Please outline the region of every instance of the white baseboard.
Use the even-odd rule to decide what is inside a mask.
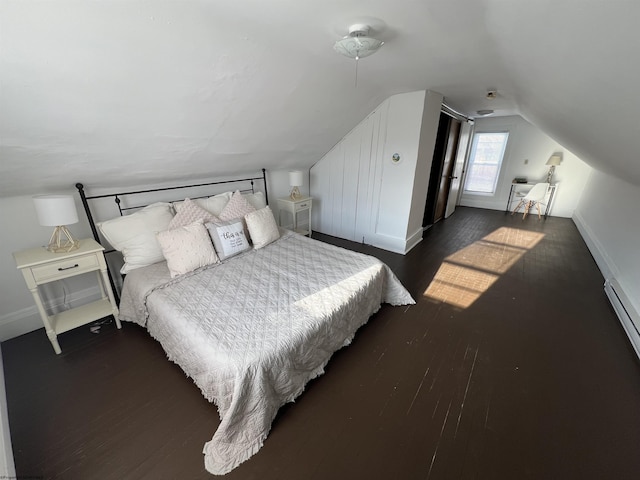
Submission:
[[[572,218],[585,242],[604,278],[604,290],[636,353],[640,358],[640,335],[638,329],[640,322],[640,310],[628,293],[632,291],[623,279],[618,268],[608,255],[602,245],[579,213],[575,212]]]
[[[626,293],[625,287],[615,278],[605,280],[604,290],[626,333],[638,357],[640,357],[640,310],[634,305],[632,300]]]
[[[4,341],[44,327],[35,305],[27,307],[17,311],[6,314],[0,316],[0,341]],[[67,295],[66,299],[62,297],[51,299],[44,304],[48,312],[58,312],[88,303],[92,301],[100,298],[100,290],[98,286],[95,286]]]
[[[412,249],[419,243],[422,242],[424,229],[421,227],[413,233],[406,241],[405,244],[404,254],[408,253]]]
[[[613,277],[619,277],[620,275],[619,271],[614,262],[612,261],[599,241],[582,217],[578,212],[574,212],[572,219],[577,227],[603,276],[606,279]]]
[[[390,251],[394,253],[405,254],[406,242],[404,239],[389,236],[377,233],[369,235],[364,238],[364,243],[385,250]]]

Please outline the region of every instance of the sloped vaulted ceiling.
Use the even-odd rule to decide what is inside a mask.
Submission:
[[[639,74],[640,2],[619,0],[413,0],[331,0],[327,1],[267,0],[138,1],[114,2],[0,0],[0,195],[32,194],[69,188],[77,180],[92,186],[122,186],[253,171],[311,166],[379,103],[394,93],[430,89],[443,94],[451,106],[470,115],[478,109],[491,108],[498,114],[520,114],[592,166],[640,185],[639,126],[640,96],[636,93]],[[359,62],[357,87],[355,83],[355,62],[333,52],[333,42],[347,33],[349,25],[361,22],[371,24],[377,37],[387,42],[378,53]],[[484,95],[490,87],[498,90],[498,98],[488,101]]]

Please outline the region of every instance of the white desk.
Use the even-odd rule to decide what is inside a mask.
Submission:
[[[524,183],[512,182],[506,207],[505,213],[510,213],[512,207],[516,200],[519,201],[535,184],[541,182],[530,182]],[[547,217],[551,209],[552,202],[557,185],[552,183],[549,187],[548,193],[549,197],[547,201],[544,213],[544,217]]]

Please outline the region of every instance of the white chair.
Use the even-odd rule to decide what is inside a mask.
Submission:
[[[543,204],[548,192],[550,184],[548,183],[536,183],[531,189],[519,202],[513,211],[512,215],[516,213],[523,204],[525,208],[523,216],[524,220],[528,214],[530,209],[535,205],[537,209],[539,220],[541,217],[541,213],[540,204]]]

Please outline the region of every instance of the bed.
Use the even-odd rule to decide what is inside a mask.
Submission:
[[[217,406],[221,422],[211,440],[203,448],[206,469],[213,474],[225,474],[249,458],[261,448],[279,408],[299,396],[308,382],[322,373],[332,354],[350,343],[358,329],[385,303],[396,305],[414,304],[413,299],[389,268],[378,259],[334,246],[277,227],[277,236],[265,245],[254,242],[254,246],[217,262],[211,263],[174,275],[170,258],[128,271],[121,292],[120,319],[141,325],[161,344],[169,359],[179,365],[200,389],[204,397]]]

